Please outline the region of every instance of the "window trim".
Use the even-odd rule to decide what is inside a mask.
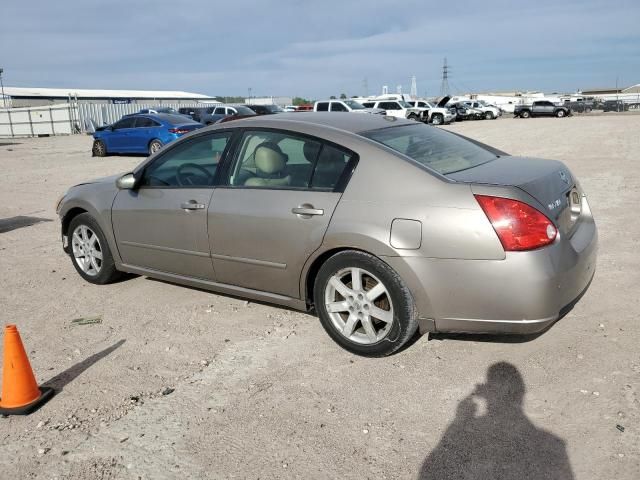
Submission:
[[[216,172],[217,181],[214,188],[219,188],[239,190],[243,189],[252,190],[270,190],[291,191],[324,192],[343,193],[347,186],[352,176],[359,161],[359,155],[355,152],[343,146],[329,140],[305,133],[292,130],[286,130],[277,128],[263,127],[244,127],[236,129],[234,149],[230,156],[226,150],[225,155],[221,161]],[[342,151],[351,156],[337,182],[333,189],[327,188],[294,187],[284,186],[273,186],[265,187],[261,186],[229,185],[231,168],[236,162],[241,149],[239,148],[242,139],[247,131],[254,132],[258,131],[285,134],[304,138],[321,143],[321,148],[316,157],[316,161],[313,166],[314,173],[322,148],[327,145]],[[313,177],[313,172],[310,178],[310,181]]]

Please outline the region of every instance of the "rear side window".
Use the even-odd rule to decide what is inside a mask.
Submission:
[[[135,123],[136,118],[134,117],[127,117],[129,118],[124,118],[114,124],[113,129],[133,128]]]
[[[375,102],[365,102],[361,104],[366,108],[373,108],[375,104]]]
[[[378,142],[409,157],[420,164],[444,175],[471,168],[498,158],[494,154],[467,140],[442,130],[424,125],[407,125],[374,130],[363,133],[360,135]]]
[[[217,107],[214,112],[215,115],[220,114],[224,115],[225,113],[225,108],[223,107]]]
[[[331,111],[338,112],[345,112],[349,111],[347,109],[342,103],[338,102],[331,102]]]
[[[328,111],[329,104],[327,103],[329,102],[318,102],[316,110],[319,111]]]
[[[145,128],[156,127],[160,126],[160,124],[149,118],[145,117],[139,117],[136,119],[135,126],[137,128]]]

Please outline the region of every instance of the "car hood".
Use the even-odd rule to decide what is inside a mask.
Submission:
[[[103,177],[82,182],[73,186],[72,188],[84,185],[97,184],[113,184],[115,189],[115,181],[124,174],[119,172],[119,174]]]
[[[450,96],[445,96],[438,102],[436,106],[442,108],[444,108],[451,98]]]

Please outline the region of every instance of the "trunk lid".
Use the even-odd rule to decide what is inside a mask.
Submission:
[[[543,205],[542,212],[552,220],[565,233],[571,229],[579,213],[581,194],[578,190],[576,182],[569,170],[562,162],[534,158],[504,156],[472,168],[446,175],[456,182],[517,187],[530,195]]]

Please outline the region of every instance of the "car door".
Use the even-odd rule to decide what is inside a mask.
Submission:
[[[233,159],[229,166],[226,183],[215,189],[209,208],[209,236],[214,267],[218,282],[296,298],[300,297],[299,284],[302,268],[311,254],[320,247],[331,217],[341,195],[346,179],[356,159],[355,154],[316,139],[285,131],[245,130]]]
[[[207,210],[211,197],[218,164],[225,154],[231,135],[230,131],[206,133],[178,143],[157,157],[135,175],[139,177],[137,189],[120,190],[115,197],[112,209],[112,222],[118,250],[124,263],[136,267],[191,277],[213,280],[215,277],[211,260],[207,227]]]
[[[135,125],[136,117],[124,117],[113,125],[111,133],[108,137],[107,150],[114,152],[126,152],[131,150],[133,141],[132,136]]]
[[[159,131],[161,124],[150,118],[141,116],[136,118],[134,132],[131,137],[132,149],[139,152],[148,152],[149,142],[153,139],[159,137]]]

